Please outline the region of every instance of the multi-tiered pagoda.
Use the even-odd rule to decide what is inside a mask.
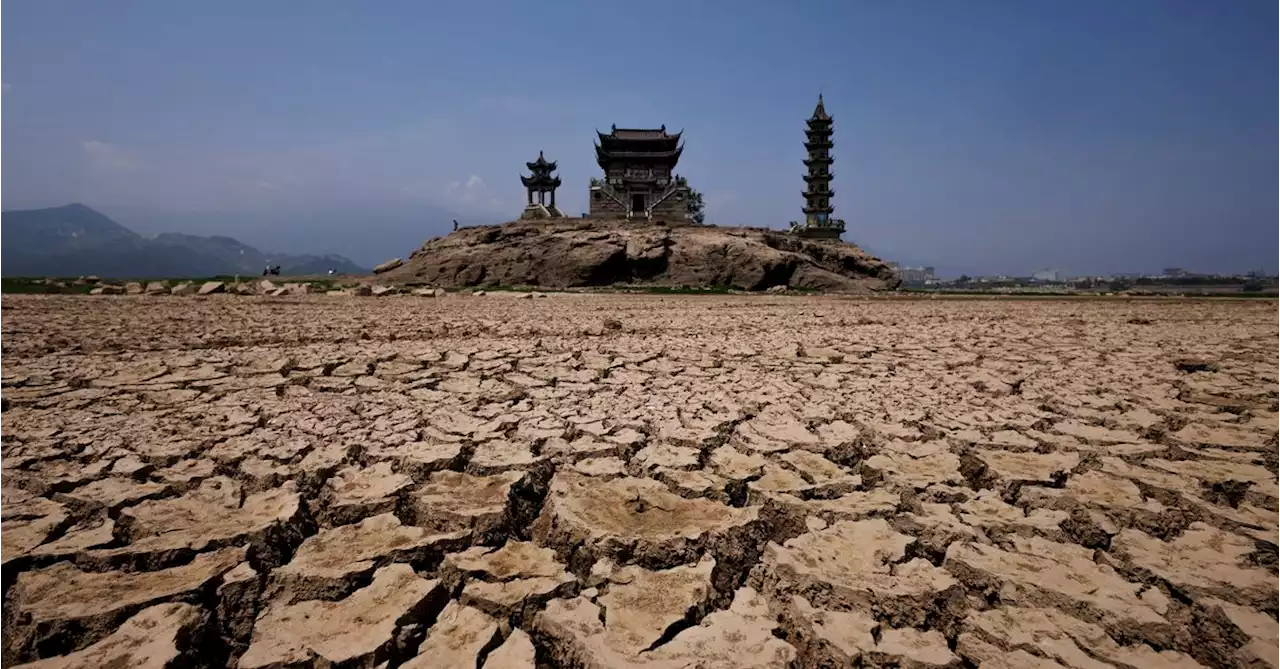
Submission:
[[[561,184],[560,177],[551,175],[557,168],[556,162],[546,160],[541,150],[536,161],[525,163],[531,173],[530,177],[521,176],[521,181],[526,188],[528,196],[527,205],[521,218],[556,218],[565,216],[556,206],[555,191]]]
[[[604,179],[591,179],[588,216],[600,218],[615,218],[682,221],[688,217],[688,199],[690,191],[686,181],[672,172],[683,150],[680,132],[668,134],[664,125],[658,129],[621,129],[614,125],[608,135],[597,131],[598,142],[595,146],[598,164],[604,171]]]
[[[809,171],[804,177],[807,187],[803,194],[805,199],[803,211],[805,218],[803,222],[790,224],[792,231],[801,236],[817,238],[839,239],[845,228],[844,221],[832,217],[834,210],[832,203],[834,192],[830,186],[833,175],[831,171],[833,140],[833,120],[826,110],[821,93],[816,108],[807,122],[805,149],[808,157],[803,161]]]

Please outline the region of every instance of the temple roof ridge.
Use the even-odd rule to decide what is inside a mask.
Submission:
[[[536,173],[540,171],[550,172],[557,169],[557,161],[546,161],[543,150],[540,150],[538,157],[535,161],[526,163],[527,168],[531,171]]]
[[[647,141],[657,140],[664,141],[679,140],[684,130],[674,133],[668,133],[664,123],[659,129],[645,128],[620,128],[613,124],[610,133],[603,133],[596,129],[597,135],[601,141]]]

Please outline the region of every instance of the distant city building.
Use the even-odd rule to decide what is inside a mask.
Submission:
[[[890,263],[891,268],[896,272],[904,284],[911,285],[922,285],[936,280],[935,273],[935,268],[931,266],[919,267],[901,267],[896,263]]]
[[[1036,272],[1032,275],[1032,278],[1037,281],[1046,282],[1056,282],[1060,281],[1060,272],[1056,269],[1044,269]]]

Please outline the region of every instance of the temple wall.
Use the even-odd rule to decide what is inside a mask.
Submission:
[[[687,207],[688,189],[683,189],[683,192],[674,194],[658,205],[653,212],[653,218],[671,221],[684,221],[687,213]]]
[[[626,218],[627,208],[606,195],[597,191],[591,191],[589,198],[589,217],[598,218]],[[653,218],[671,221],[683,221],[687,212],[688,188],[681,193],[674,194],[659,204],[653,211]],[[625,201],[629,201],[631,194],[624,190],[620,190],[618,194]],[[646,197],[656,197],[655,193],[649,192]],[[636,216],[642,216],[642,212],[636,212]]]
[[[624,218],[626,214],[626,208],[603,193],[596,191],[591,191],[589,198],[589,216],[595,218]]]
[[[604,175],[609,184],[604,186],[617,196],[617,200],[594,188],[589,193],[589,217],[600,218],[625,218],[635,194],[643,193],[646,205],[653,208],[651,214],[653,218],[669,221],[682,221],[686,219],[689,190],[686,185],[655,206],[651,203],[667,189],[667,182],[671,179],[676,157],[667,162],[656,160],[632,160],[624,159],[608,160],[604,168]],[[652,150],[656,145],[646,142],[640,142],[627,150]],[[638,208],[632,212],[632,220],[644,218],[644,208]],[[674,144],[676,138],[669,141]]]

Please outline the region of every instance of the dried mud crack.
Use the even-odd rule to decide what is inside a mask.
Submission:
[[[1132,302],[567,295],[524,301],[493,294],[482,297],[297,298],[5,296],[3,331],[3,661],[7,667],[923,667],[1043,668],[1278,667],[1277,328],[1274,303],[1176,300]]]

